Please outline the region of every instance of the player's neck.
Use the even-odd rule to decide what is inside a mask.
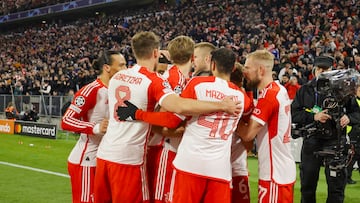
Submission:
[[[205,66],[199,69],[194,71],[194,75],[197,75],[202,72],[211,72],[210,69],[210,67]]]
[[[185,77],[188,77],[189,75],[189,73],[191,69],[191,61],[188,62],[184,64],[178,65],[180,64],[173,64],[176,65]]]
[[[146,67],[149,71],[153,72],[154,70],[155,64],[153,60],[152,59],[148,59],[142,60],[137,59],[137,64],[142,67]]]
[[[108,87],[109,81],[110,80],[108,76],[107,77],[104,73],[100,75],[99,78],[103,84],[107,87]]]
[[[216,71],[213,71],[214,76],[218,78],[220,78],[227,81],[230,81],[230,75],[228,74],[223,74]]]
[[[273,78],[271,77],[265,77],[260,83],[258,87],[259,90],[261,90],[265,88],[267,86],[272,82],[273,82]]]

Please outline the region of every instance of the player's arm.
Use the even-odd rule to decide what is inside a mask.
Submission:
[[[169,128],[175,128],[180,124],[183,119],[182,117],[178,116],[173,113],[169,112],[147,112],[140,109],[129,101],[124,101],[125,106],[119,106],[117,110],[117,114],[120,120],[124,121],[125,120],[140,120],[148,123],[154,125],[161,126]]]
[[[170,128],[159,126],[152,126],[152,132],[160,134],[165,137],[181,137],[183,135],[185,128],[181,123],[177,128]]]
[[[276,107],[277,106],[271,105],[268,104],[272,103],[266,98],[260,98],[253,112],[252,113],[248,122],[246,122],[246,119],[241,119],[238,125],[238,127],[236,131],[243,141],[248,142],[253,140],[265,124],[265,123],[270,117],[270,116]]]
[[[241,110],[241,106],[239,101],[233,101],[230,96],[225,97],[222,101],[217,102],[203,101],[198,101],[195,92],[195,86],[202,81],[190,80],[181,94],[181,97],[174,93],[169,85],[168,81],[162,79],[157,77],[158,78],[153,78],[153,82],[150,89],[151,93],[156,99],[162,107],[167,111],[176,113],[182,115],[197,115],[210,113],[222,111],[226,112],[232,115],[238,115]]]
[[[236,132],[244,142],[249,142],[253,140],[256,136],[263,126],[258,122],[253,119],[249,119],[251,120],[247,123],[242,120],[240,120]]]
[[[98,134],[103,133],[107,126],[107,120],[97,124],[93,122],[88,122],[81,119],[85,117],[89,110],[95,106],[96,100],[96,91],[91,92],[89,95],[85,95],[81,94],[83,90],[79,90],[79,91],[75,96],[69,107],[66,111],[61,121],[61,125],[62,129],[73,132],[77,133],[94,134]]]
[[[246,141],[241,140],[241,144],[244,146],[247,151],[248,152],[252,150],[254,145],[254,141],[253,140],[245,142]]]
[[[172,112],[183,115],[195,115],[211,113],[215,112],[222,111],[226,112],[232,115],[238,115],[241,110],[241,106],[239,101],[233,101],[230,96],[225,97],[222,101],[218,102],[202,101],[186,98],[181,97],[175,94],[169,94],[160,101],[160,105],[166,110]]]
[[[181,123],[182,119],[178,116],[170,112],[146,112],[141,110],[137,110],[135,116],[136,120],[141,120],[150,124],[154,125],[161,126],[169,128],[175,128]]]

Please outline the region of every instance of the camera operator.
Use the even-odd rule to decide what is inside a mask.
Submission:
[[[301,154],[300,172],[301,184],[301,203],[316,203],[316,189],[319,176],[320,167],[325,164],[325,174],[328,187],[328,192],[327,203],[335,202],[339,203],[344,201],[344,193],[346,182],[346,169],[345,164],[347,157],[347,149],[338,146],[345,146],[346,143],[345,130],[344,126],[358,122],[354,116],[359,114],[358,110],[354,110],[359,106],[350,106],[348,103],[344,105],[346,112],[340,112],[338,121],[330,111],[332,109],[324,109],[326,101],[326,95],[320,94],[317,90],[317,80],[319,75],[323,72],[330,71],[333,64],[333,58],[326,56],[318,56],[315,60],[315,77],[310,81],[299,89],[292,103],[292,122],[302,126],[306,126],[314,124],[315,131],[307,131],[307,135],[303,135],[304,139]],[[328,150],[334,152],[335,156],[320,153]],[[345,136],[337,136],[342,134]],[[341,156],[336,155],[341,154]]]

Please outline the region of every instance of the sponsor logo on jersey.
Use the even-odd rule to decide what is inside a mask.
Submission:
[[[257,108],[255,108],[253,112],[254,115],[259,115],[261,112],[261,110]]]
[[[79,96],[75,98],[75,105],[79,107],[83,106],[85,103],[85,98],[83,96]]]

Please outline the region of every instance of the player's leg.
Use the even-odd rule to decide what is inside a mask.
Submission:
[[[126,165],[109,162],[108,165],[109,165],[108,169],[110,186],[111,186],[112,202],[135,203],[139,203],[150,202],[149,198],[149,194],[146,174],[144,165],[137,166],[131,165]]]
[[[230,183],[228,182],[221,181],[208,179],[205,193],[204,197],[203,202],[210,203],[219,203],[217,202],[226,203],[230,203],[231,201],[231,194]]]
[[[155,203],[161,203],[165,202],[168,198],[170,191],[171,178],[173,173],[173,168],[172,163],[176,155],[176,153],[164,148],[161,151],[158,164],[159,163],[155,182]]]
[[[204,193],[207,181],[205,178],[203,178],[186,173],[178,171],[174,169],[170,190],[169,202],[174,203],[196,203],[200,202]]]
[[[97,158],[97,164],[95,177],[94,194],[94,198],[96,203],[108,203],[112,202],[111,191],[109,180],[109,175],[107,172],[108,170],[107,161]]]
[[[294,201],[294,183],[290,184],[279,184],[269,181],[267,181],[259,180],[258,198],[258,202],[261,203],[270,203],[274,202],[279,203],[293,203]]]
[[[232,182],[233,187],[231,193],[232,191],[232,203],[250,203],[250,189],[249,185],[248,176],[235,176],[237,177],[233,177]]]
[[[147,156],[146,163],[148,178],[149,190],[150,198],[151,202],[154,202],[155,198],[156,181],[158,172],[157,174],[157,172],[159,167],[159,161],[161,152],[163,148],[162,146],[149,146],[149,147],[147,151]]]
[[[81,175],[82,169],[81,171],[81,166],[77,164],[73,164],[69,162],[68,163],[68,172],[70,176],[71,185],[72,189],[72,202],[75,203],[80,202],[81,192]]]
[[[68,169],[71,179],[72,190],[73,202],[86,203],[90,203],[94,202],[94,185],[95,171],[95,167],[86,166],[82,166],[68,162]]]

